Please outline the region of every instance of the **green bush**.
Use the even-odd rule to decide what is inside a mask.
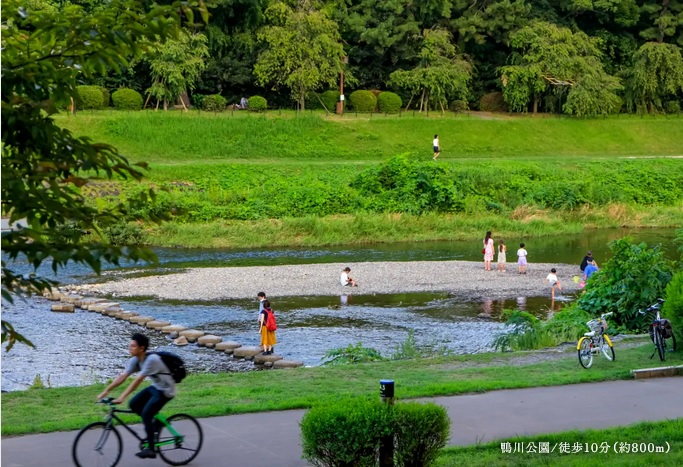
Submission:
[[[507,106],[504,100],[502,92],[492,92],[486,94],[481,97],[480,104],[480,111],[497,112],[507,112]]]
[[[132,223],[121,222],[103,228],[103,232],[110,245],[125,246],[138,246],[146,244],[146,235],[143,229],[138,224]]]
[[[192,100],[192,105],[197,108],[202,108],[202,104],[203,100],[206,96],[201,94],[193,94],[191,98]]]
[[[376,108],[377,104],[377,99],[371,91],[359,90],[351,93],[350,98],[351,104],[354,111],[359,112],[374,112]]]
[[[392,92],[381,92],[378,97],[378,103],[380,112],[385,113],[397,113],[401,110],[402,106],[402,101],[401,97],[397,94]]]
[[[227,100],[219,94],[215,94],[209,95],[203,97],[201,101],[201,106],[202,110],[216,112],[221,112],[225,110],[227,104]]]
[[[108,108],[110,105],[111,99],[111,95],[110,91],[106,88],[104,87],[100,87],[101,93],[102,91],[103,101],[103,108]]]
[[[371,348],[363,347],[362,342],[358,342],[355,346],[351,344],[345,348],[332,349],[326,352],[323,365],[337,365],[346,364],[365,363],[375,361],[380,361],[384,359],[378,351]]]
[[[264,111],[267,109],[267,103],[266,99],[260,96],[253,96],[248,99],[248,106],[249,110],[257,112]]]
[[[379,402],[360,399],[335,401],[327,405],[314,407],[305,414],[300,423],[302,437],[303,457],[316,466],[334,467],[339,466],[377,466],[380,441],[382,437],[394,437],[394,465],[405,467],[433,465],[438,457],[440,449],[444,447],[450,434],[450,419],[443,408],[431,403],[425,404],[414,402],[388,406]]]
[[[665,110],[666,110],[666,113],[671,114],[676,114],[680,113],[681,109],[679,101],[673,100],[668,102],[667,102]]]
[[[625,326],[628,330],[638,330],[642,328],[643,320],[638,311],[645,308],[655,302],[657,298],[664,296],[665,288],[672,278],[673,264],[665,258],[660,245],[650,249],[646,243],[632,244],[626,239],[612,241],[609,245],[614,256],[602,265],[601,269],[592,275],[577,303],[584,310],[594,315],[614,311],[614,319],[617,324]]]
[[[677,342],[677,350],[680,350],[683,343],[683,270],[674,275],[672,279],[667,286],[665,290],[665,303],[662,309],[662,313],[663,317],[670,320],[674,331]]]
[[[329,112],[335,113],[336,109],[336,105],[339,99],[340,94],[338,90],[328,90],[319,95],[322,102]]]
[[[450,420],[445,409],[433,403],[425,404],[414,402],[396,404],[392,409],[395,445],[395,465],[409,467],[430,466],[435,464],[441,450],[446,444],[450,435]]]
[[[300,423],[302,442],[303,458],[317,466],[333,467],[352,466],[377,466],[378,449],[381,437],[391,435],[391,413],[387,406],[377,401],[358,399],[331,402],[327,405],[314,407],[305,414]]]
[[[125,88],[120,88],[112,94],[111,98],[115,109],[120,110],[141,110],[143,103],[143,99],[142,95],[133,89]]]
[[[315,92],[311,91],[306,95],[305,100],[305,106],[307,110],[319,110],[323,108],[319,98],[319,94]]]
[[[458,113],[464,112],[470,109],[467,101],[463,100],[456,100],[451,102],[449,106],[449,110]]]
[[[78,109],[87,110],[91,110],[102,109],[104,97],[100,87],[92,85],[80,85],[76,87],[77,94],[76,105]]]

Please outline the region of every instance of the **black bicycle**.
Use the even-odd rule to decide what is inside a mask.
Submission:
[[[660,360],[665,362],[667,347],[674,351],[676,350],[676,341],[670,321],[666,319],[661,318],[660,311],[661,306],[666,301],[660,298],[656,303],[650,306],[644,311],[639,311],[639,314],[644,315],[650,313],[654,313],[654,319],[649,325],[648,332],[655,346],[655,351],[650,358],[652,359],[655,354],[659,354]]]
[[[123,445],[121,435],[115,427],[116,422],[130,432],[139,442],[140,450],[148,448],[148,444],[144,437],[140,436],[123,421],[117,414],[129,414],[135,412],[116,408],[112,398],[105,398],[98,402],[109,405],[109,409],[104,421],[94,422],[81,429],[74,441],[72,449],[72,455],[75,465],[79,467],[89,467],[98,466],[115,467],[121,458]],[[203,443],[203,435],[199,422],[192,416],[185,414],[176,414],[168,417],[158,413],[155,417],[155,440],[153,448],[166,463],[176,466],[188,464],[198,455]]]

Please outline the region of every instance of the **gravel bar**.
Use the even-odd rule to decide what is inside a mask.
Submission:
[[[91,291],[118,296],[152,296],[160,299],[201,301],[253,298],[262,289],[270,296],[328,296],[344,294],[388,294],[418,292],[444,292],[470,300],[512,298],[524,296],[550,296],[550,287],[543,282],[552,267],[556,268],[565,294],[577,292],[578,286],[572,278],[580,273],[577,265],[537,263],[528,265],[528,274],[518,275],[516,263],[508,263],[508,272],[484,271],[483,262],[459,261],[425,261],[421,262],[375,262],[208,268],[190,268],[177,273],[143,277],[128,278],[90,285]],[[342,269],[347,266],[351,268],[351,275],[357,280],[359,287],[342,287],[339,280]]]

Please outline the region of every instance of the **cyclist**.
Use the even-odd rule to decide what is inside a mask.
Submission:
[[[148,447],[135,454],[140,458],[155,458],[156,454],[153,448],[154,438],[154,416],[161,410],[163,406],[175,396],[176,391],[175,382],[168,368],[157,354],[148,354],[149,340],[147,336],[136,332],[132,337],[129,346],[130,359],[126,369],[99,395],[97,399],[102,399],[108,395],[111,390],[123,384],[131,373],[140,373],[119,397],[112,402],[120,405],[139,386],[146,377],[150,377],[152,384],[134,396],[129,405],[131,410],[141,416],[146,430]]]

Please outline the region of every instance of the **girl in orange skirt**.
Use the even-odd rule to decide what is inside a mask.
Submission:
[[[260,334],[261,336],[261,345],[263,349],[262,355],[271,355],[273,352],[273,347],[277,342],[275,334],[275,331],[269,331],[266,326],[266,324],[268,317],[268,313],[274,313],[268,300],[263,300],[263,311],[259,315]]]

